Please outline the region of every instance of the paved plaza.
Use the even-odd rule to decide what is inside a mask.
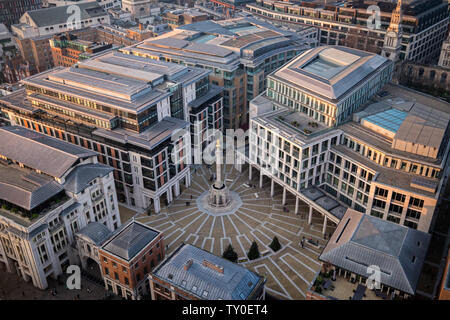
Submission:
[[[149,216],[145,214],[136,214],[135,219],[164,233],[168,253],[172,252],[183,242],[195,245],[220,256],[230,242],[238,255],[241,264],[267,277],[266,289],[269,294],[280,299],[304,299],[309,286],[314,279],[321,266],[317,258],[326,242],[322,233],[323,217],[314,213],[311,226],[307,224],[308,206],[300,204],[299,215],[294,215],[295,197],[288,193],[286,206],[282,206],[282,188],[276,185],[274,198],[270,197],[270,181],[265,179],[262,190],[254,186],[259,185],[259,175],[255,173],[252,182],[248,180],[248,169],[240,173],[231,166],[224,167],[224,179],[231,192],[237,193],[242,202],[238,209],[229,214],[221,215],[210,214],[198,207],[197,198],[209,190],[212,183],[210,179],[215,171],[215,166],[203,166],[192,171],[192,182],[190,187],[186,189],[167,207],[163,207],[160,213]],[[252,242],[256,240],[262,257],[256,260],[248,261],[246,255]],[[275,235],[282,245],[282,249],[275,253],[268,247]],[[320,249],[308,244],[302,249],[300,242],[303,237],[318,241]],[[328,235],[334,231],[335,227],[330,221],[326,234]]]

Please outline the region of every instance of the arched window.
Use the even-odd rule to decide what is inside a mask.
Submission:
[[[435,80],[436,73],[435,70],[431,70],[430,72],[430,76],[429,77],[431,81]]]
[[[420,78],[423,77],[424,71],[424,69],[422,68],[419,69],[419,74],[418,75]]]
[[[446,74],[445,72],[441,74],[441,81],[440,79],[441,83],[446,83],[447,79],[447,72]]]

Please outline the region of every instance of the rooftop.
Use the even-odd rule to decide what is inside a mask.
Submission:
[[[20,168],[14,165],[6,165],[0,161],[0,199],[6,201],[24,209],[30,211],[59,193],[63,190],[62,186],[49,177],[43,174],[39,174],[30,170]]]
[[[133,132],[120,128],[112,130],[102,129],[96,129],[93,134],[97,136],[113,140],[123,144],[130,143],[137,145],[150,150],[154,148],[164,141],[171,138],[179,130],[188,128],[191,124],[186,121],[171,117],[165,117],[160,121],[144,131],[140,133]]]
[[[381,283],[412,295],[414,295],[431,236],[429,234],[361,213],[349,208],[318,259],[354,273],[367,277],[367,267],[373,265],[378,266],[380,270]]]
[[[170,86],[180,83],[187,85],[206,76],[211,71],[187,67],[171,63],[142,58],[137,56],[116,52],[109,52],[92,59],[81,62],[70,68],[59,67],[24,79],[22,83],[36,87],[47,88],[53,91],[69,94],[73,96],[98,102],[111,108],[134,112],[142,111],[169,95]]]
[[[42,27],[49,26],[57,24],[67,24],[72,14],[73,14],[73,10],[69,10],[70,4],[65,6],[61,6],[39,9],[26,12],[37,27]],[[101,6],[96,2],[77,3],[77,6],[80,10],[80,20],[103,16],[107,16],[107,14]]]
[[[241,57],[247,59],[255,59],[270,50],[281,50],[290,46],[302,47],[306,42],[296,33],[277,28],[270,24],[250,17],[242,17],[233,19],[217,21],[208,20],[182,26],[170,32],[156,38],[148,39],[138,44],[122,49],[125,52],[133,52],[155,56],[162,55],[169,56],[175,59],[182,59],[190,62],[206,64],[210,66],[220,67],[226,70],[233,70],[237,68]]]
[[[132,220],[127,224],[118,229],[107,242],[102,245],[101,249],[125,260],[128,261],[132,260],[138,253],[148,245],[157,237],[161,234],[160,232],[150,228],[141,223]]]
[[[317,96],[323,99],[334,102],[339,101],[346,94],[358,86],[360,82],[375,74],[378,70],[393,62],[378,55],[350,48],[338,46],[324,46],[311,49],[297,57],[270,76],[281,81],[286,82],[293,86]]]
[[[87,237],[93,241],[98,246],[103,244],[110,236],[112,232],[103,224],[98,222],[89,222],[84,228],[80,230],[77,234],[83,235]]]
[[[65,180],[64,187],[67,191],[77,194],[83,190],[88,186],[91,181],[99,177],[103,177],[107,175],[114,170],[113,168],[99,163],[90,163],[77,166],[68,174]]]
[[[191,294],[205,300],[242,300],[251,299],[253,294],[265,281],[261,276],[239,265],[217,256],[204,250],[189,244],[183,244],[161,263],[151,274]]]

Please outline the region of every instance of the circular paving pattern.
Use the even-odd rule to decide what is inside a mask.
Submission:
[[[239,263],[267,277],[266,292],[280,299],[304,299],[307,290],[320,268],[320,263],[317,258],[326,243],[322,235],[323,216],[313,215],[313,225],[306,224],[308,207],[301,203],[299,207],[299,215],[294,214],[295,198],[288,193],[286,206],[282,205],[282,188],[275,184],[275,197],[270,197],[270,180],[265,177],[262,189],[252,186],[259,185],[259,173],[254,171],[253,181],[248,181],[248,169],[240,173],[231,166],[224,167],[224,179],[234,200],[232,206],[221,212],[212,212],[206,204],[211,183],[207,179],[215,170],[214,166],[210,167],[203,166],[192,172],[191,186],[183,191],[168,207],[164,207],[159,214],[148,216],[144,214],[136,214],[136,219],[164,233],[167,250],[169,254],[182,243],[189,243],[221,256],[225,248],[231,243],[239,258]],[[247,254],[252,241],[256,241],[261,255],[260,259],[248,261]],[[302,248],[299,243],[302,237],[311,238],[320,242],[321,249],[306,246]],[[268,247],[276,235],[283,248],[275,253]],[[334,226],[328,225],[327,233],[334,231]]]
[[[196,202],[198,210],[206,214],[214,216],[222,216],[226,215],[233,214],[242,206],[242,201],[239,195],[239,193],[232,191],[229,192],[229,196],[231,200],[229,205],[222,207],[214,207],[209,204],[209,198],[210,194],[209,190],[204,192],[197,197]]]

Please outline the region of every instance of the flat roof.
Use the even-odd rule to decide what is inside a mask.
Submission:
[[[22,82],[29,85],[48,89],[101,103],[112,108],[124,110],[128,112],[139,112],[170,95],[169,88],[174,83],[179,83],[183,85],[187,85],[208,75],[211,71],[202,69],[183,66],[172,63],[157,61],[119,52],[110,52],[89,60],[81,62],[70,68],[58,67],[48,71],[26,78]],[[88,113],[91,109],[86,107],[85,109]]]
[[[239,18],[217,21],[208,20],[182,26],[170,32],[155,38],[148,39],[138,44],[120,50],[124,52],[133,52],[152,55],[156,56],[161,55],[169,56],[174,59],[180,59],[195,63],[201,62],[207,65],[220,67],[226,70],[238,63],[244,49],[251,49],[255,50],[264,47],[269,48],[277,44],[281,47],[287,47],[290,41],[296,46],[301,47],[300,40],[306,41],[296,33],[277,28],[270,24],[250,17],[241,17]]]
[[[358,86],[364,79],[372,75],[385,66],[393,62],[378,55],[350,48],[338,46],[324,46],[308,50],[269,76],[281,82],[286,82],[290,85],[335,103],[347,93]]]
[[[113,140],[123,144],[130,143],[150,150],[154,148],[164,141],[171,138],[179,130],[189,128],[190,124],[189,122],[179,119],[171,117],[165,117],[160,121],[144,131],[140,133],[131,132],[122,128],[118,128],[113,130],[101,129],[97,129],[92,133],[95,135]]]

